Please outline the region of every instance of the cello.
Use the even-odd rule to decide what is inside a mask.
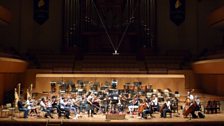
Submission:
[[[147,107],[147,104],[146,103],[142,103],[138,108],[138,113],[142,113]]]

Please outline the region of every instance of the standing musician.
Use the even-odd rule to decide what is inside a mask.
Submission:
[[[97,114],[100,109],[101,112],[100,107],[100,99],[95,95],[94,94],[92,103],[93,107],[93,114]]]
[[[163,105],[160,110],[161,116],[161,118],[166,118],[166,113],[169,112],[171,113],[172,112],[171,109],[171,103],[170,98],[167,98],[165,103]]]
[[[185,106],[182,108],[184,108],[183,111],[183,116],[186,117],[190,114],[191,114],[192,118],[197,118],[197,115],[195,113],[197,106],[197,104],[196,103],[192,92],[195,90],[193,88],[189,93],[188,91],[187,97],[185,102]]]
[[[86,102],[86,110],[88,114],[88,117],[91,117],[89,116],[93,117],[93,99],[94,95],[91,91],[89,95],[87,95]]]

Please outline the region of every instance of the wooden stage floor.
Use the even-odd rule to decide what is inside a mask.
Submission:
[[[157,125],[155,126],[163,125],[161,126],[168,125],[173,125],[180,126],[178,125],[187,126],[195,126],[193,125],[202,126],[206,125],[215,126],[224,126],[224,113],[212,114],[205,114],[205,118],[204,119],[196,118],[198,119],[183,118],[182,115],[179,115],[175,113],[174,112],[172,118],[169,117],[165,118],[160,118],[160,114],[159,113],[155,113],[153,118],[143,119],[137,117],[135,114],[133,118],[129,115],[127,113],[124,120],[106,120],[106,116],[103,114],[94,115],[94,117],[87,117],[87,115],[86,114],[82,114],[80,118],[76,119],[63,119],[65,118],[58,119],[56,114],[54,119],[39,118],[35,117],[30,117],[27,119],[20,118],[16,117],[10,118],[12,117],[6,118],[0,118],[0,125],[3,126],[8,126],[12,125],[21,126],[26,125],[33,126],[46,125],[44,126],[52,125],[50,126],[71,125],[77,125],[75,126],[83,125],[87,125],[91,126],[96,125],[100,125],[104,126],[109,125],[120,125],[124,126],[131,125]]]

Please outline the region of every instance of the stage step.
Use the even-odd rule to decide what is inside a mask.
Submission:
[[[46,122],[46,126],[59,126],[63,125],[62,119],[60,122],[54,122],[49,120]]]

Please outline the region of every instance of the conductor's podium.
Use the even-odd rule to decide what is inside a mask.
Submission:
[[[125,118],[125,114],[106,114],[106,120],[124,120]]]

